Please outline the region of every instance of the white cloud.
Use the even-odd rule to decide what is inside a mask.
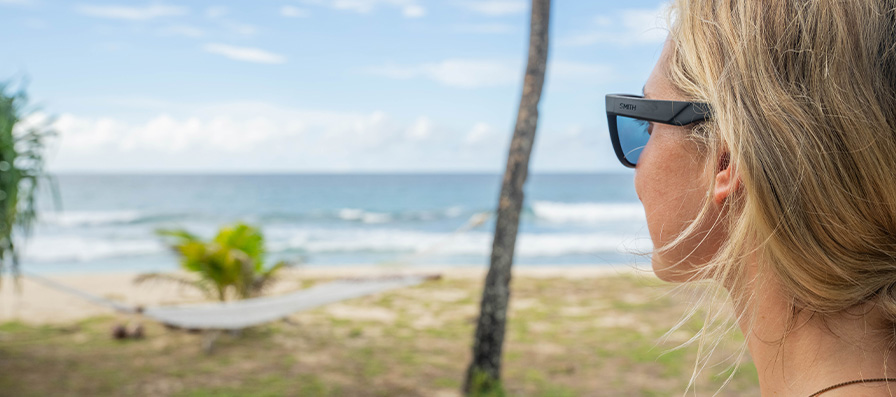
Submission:
[[[493,23],[489,24],[480,24],[460,25],[456,27],[456,31],[467,33],[490,34],[506,34],[511,33],[517,30],[515,26],[508,24]]]
[[[164,27],[159,30],[159,33],[164,36],[180,36],[192,38],[197,38],[204,37],[207,33],[202,29],[194,26],[188,25],[173,25],[171,26]]]
[[[290,130],[279,130],[275,124],[264,118],[249,118],[245,120],[235,120],[227,116],[221,116],[205,119],[194,117],[183,119],[176,119],[164,113],[143,123],[128,123],[112,118],[84,118],[69,114],[64,114],[54,123],[54,128],[60,132],[65,150],[78,153],[97,153],[109,150],[122,152],[143,151],[166,153],[177,153],[205,146],[225,152],[234,152],[248,149],[278,133],[290,133]]]
[[[206,8],[204,15],[210,19],[216,19],[224,16],[229,13],[229,8],[224,6],[213,6]]]
[[[204,11],[204,16],[208,19],[214,20],[218,26],[230,32],[244,36],[251,36],[257,32],[257,28],[253,25],[239,22],[230,18],[226,18],[231,12],[230,8],[226,6],[216,6],[208,6]],[[298,10],[296,7],[284,6],[283,9],[293,9]]]
[[[528,4],[522,0],[477,0],[475,1],[468,1],[456,2],[456,4],[461,7],[477,13],[494,16],[499,16],[516,14],[525,12],[528,8]]]
[[[653,45],[664,41],[668,33],[663,16],[666,9],[665,3],[657,8],[649,9],[630,9],[622,10],[612,17],[604,15],[594,18],[592,27],[588,30],[568,37],[560,38],[557,43],[562,46],[587,46],[602,43],[606,43],[627,46],[631,45],[648,44]]]
[[[59,134],[49,166],[54,172],[87,170],[104,172],[153,171],[203,172],[338,171],[354,172],[373,171],[502,171],[513,125],[482,120],[466,125],[452,118],[441,120],[424,115],[403,119],[382,111],[355,112],[289,108],[268,103],[248,102],[195,105],[137,98],[135,105],[146,103],[150,107],[140,106],[150,112],[140,116],[90,117],[67,113],[56,118],[52,126]],[[532,161],[538,169],[617,169],[605,126],[569,121],[559,125],[540,124]],[[51,120],[42,115],[29,122],[39,123]]]
[[[415,140],[424,140],[432,136],[434,128],[433,122],[430,118],[426,117],[419,117],[407,130],[405,135],[408,139]]]
[[[224,28],[234,33],[244,36],[250,36],[256,33],[257,29],[255,26],[248,24],[238,22],[231,20],[222,20],[220,23]]]
[[[301,17],[308,17],[309,13],[307,10],[292,6],[286,6],[281,7],[280,12],[281,16],[294,18]]]
[[[369,73],[395,79],[404,80],[422,78],[432,80],[444,86],[469,89],[498,86],[517,85],[522,83],[524,67],[523,61],[458,59],[449,59],[443,61],[410,66],[392,65],[366,69]],[[600,84],[612,81],[614,74],[613,70],[609,65],[558,60],[551,60],[547,69],[548,79],[554,84],[569,85]]]
[[[425,16],[426,11],[423,7],[418,5],[413,4],[411,5],[404,6],[402,10],[402,14],[406,17],[411,18],[417,18]]]
[[[467,145],[476,145],[496,136],[496,131],[490,124],[483,122],[477,122],[465,136],[463,143]]]
[[[76,11],[84,15],[103,18],[129,20],[147,20],[162,17],[181,16],[186,14],[190,11],[184,7],[159,4],[150,4],[152,5],[140,6],[108,5],[80,5],[76,7]]]
[[[342,169],[346,170],[389,169],[445,169],[444,165],[456,166],[456,149],[462,140],[462,135],[438,128],[435,121],[425,115],[409,121],[398,120],[383,111],[359,112],[327,111],[288,108],[264,103],[247,102],[222,104],[156,112],[154,116],[137,119],[123,119],[112,117],[87,117],[63,113],[52,126],[60,133],[59,150],[50,165],[53,170],[158,170],[163,167],[186,170],[309,169]],[[164,165],[158,162],[159,157],[165,159]]]
[[[370,12],[379,7],[388,7],[397,8],[401,10],[403,16],[410,18],[417,18],[425,16],[426,12],[425,8],[419,4],[418,0],[304,0],[304,4],[323,6],[329,7],[338,10],[347,11],[365,14]]]
[[[424,70],[428,75],[445,85],[467,88],[486,86],[502,85],[514,82],[519,79],[519,69],[509,62],[478,61],[462,60],[449,60],[435,64],[425,65]]]
[[[60,132],[61,139],[64,143],[66,150],[77,151],[81,151],[86,150],[91,151],[95,148],[101,147],[115,138],[117,132],[122,128],[123,124],[115,120],[107,118],[92,120],[83,119],[69,114],[64,114],[58,117],[53,125],[54,130]],[[71,139],[66,138],[71,135]]]
[[[286,58],[282,55],[266,51],[258,48],[233,46],[224,44],[215,43],[211,43],[204,46],[205,51],[211,53],[221,55],[234,60],[259,63],[274,64],[282,64],[286,62]]]
[[[584,131],[584,127],[579,124],[574,124],[569,126],[568,126],[566,130],[562,133],[563,137],[568,138],[576,138],[582,135]]]
[[[391,65],[368,69],[370,73],[396,79],[428,78],[446,86],[462,88],[475,88],[506,85],[516,82],[520,79],[521,72],[518,63],[492,60],[449,59],[440,62],[409,66],[403,66]]]

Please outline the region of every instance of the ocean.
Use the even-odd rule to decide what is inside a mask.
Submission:
[[[482,266],[488,265],[494,227],[494,216],[478,227],[460,231],[477,214],[495,209],[503,175],[479,174],[284,174],[262,175],[64,175],[56,175],[61,209],[54,204],[53,195],[44,190],[39,196],[40,219],[26,245],[22,259],[23,270],[41,273],[70,273],[171,271],[178,267],[177,257],[167,249],[155,233],[158,229],[183,228],[207,238],[221,226],[241,220],[260,227],[265,235],[269,260],[290,260],[316,266],[337,266],[367,264]],[[514,261],[519,266],[543,265],[559,266],[582,265],[640,264],[650,261],[644,254],[651,248],[643,211],[632,186],[632,174],[531,174],[528,181]]]

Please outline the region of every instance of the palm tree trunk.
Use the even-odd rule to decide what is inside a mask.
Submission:
[[[497,210],[497,218],[489,269],[485,282],[479,318],[474,339],[472,360],[468,368],[463,391],[469,395],[475,376],[485,376],[488,383],[496,382],[500,379],[502,350],[510,291],[511,269],[524,194],[523,187],[527,177],[529,160],[538,121],[538,107],[544,82],[548,51],[550,0],[532,0],[530,38],[528,60],[520,106],[513,136],[511,142]]]

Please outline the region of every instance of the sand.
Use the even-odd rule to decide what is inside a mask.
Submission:
[[[116,314],[113,310],[36,282],[26,276],[22,278],[18,288],[14,287],[12,278],[4,276],[0,290],[0,322],[19,321],[30,324],[65,324],[92,317]],[[90,294],[134,306],[154,306],[205,301],[204,297],[195,290],[169,283],[157,282],[134,285],[135,273],[108,273],[104,274],[52,275],[45,276],[54,281]],[[268,293],[280,294],[300,289],[303,281],[349,277],[360,277],[390,275],[405,273],[421,274],[439,274],[447,278],[468,279],[472,282],[482,283],[487,269],[481,266],[450,266],[403,267],[399,268],[367,265],[324,267],[307,266],[288,270]],[[596,265],[592,266],[558,266],[518,267],[514,269],[514,277],[541,278],[563,278],[580,279],[643,271],[624,265],[613,266]]]

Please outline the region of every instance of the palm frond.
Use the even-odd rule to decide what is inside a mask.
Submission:
[[[164,238],[168,238],[174,241],[180,242],[197,241],[201,240],[199,237],[191,233],[184,229],[158,229],[154,232],[159,236]]]
[[[180,258],[181,268],[197,275],[207,287],[209,294],[222,301],[230,297],[241,299],[257,296],[266,286],[273,283],[276,274],[283,268],[292,265],[287,262],[280,262],[268,268],[264,268],[264,237],[259,229],[243,223],[238,223],[222,227],[212,239],[207,241],[183,229],[166,229],[155,231]]]
[[[254,295],[260,294],[272,284],[277,281],[282,269],[295,266],[296,262],[280,261],[263,271],[253,280],[252,291]]]
[[[35,121],[32,117],[39,109],[28,105],[28,98],[23,88],[11,89],[10,83],[0,83],[0,274],[9,264],[14,274],[19,273],[19,256],[17,240],[22,241],[28,237],[37,218],[36,198],[41,186],[49,185],[52,192],[59,192],[54,180],[46,177],[44,168],[45,160],[44,154],[49,140],[58,134],[51,128],[52,118]],[[59,195],[54,194],[54,203],[59,203]]]
[[[191,279],[180,275],[160,273],[147,273],[136,276],[132,283],[138,285],[149,282],[155,282],[172,283],[188,287],[197,289],[207,297],[210,298],[217,298],[216,292],[212,286],[207,282],[202,280]]]

